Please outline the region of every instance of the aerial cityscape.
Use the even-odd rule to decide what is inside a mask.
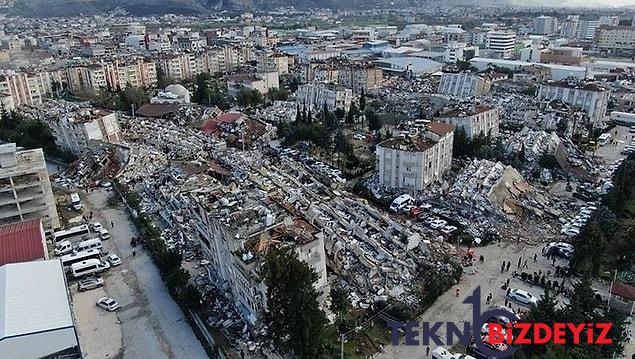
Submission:
[[[209,358],[217,359],[272,358],[596,359],[635,358],[635,0],[600,1],[592,0],[257,0],[0,0],[0,359]]]

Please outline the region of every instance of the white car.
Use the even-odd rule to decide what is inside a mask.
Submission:
[[[120,307],[119,303],[114,299],[109,297],[102,297],[97,301],[96,305],[110,312],[117,311]]]
[[[99,230],[99,235],[102,240],[106,240],[110,239],[110,233],[104,228],[103,228]]]
[[[439,219],[437,220],[436,220],[429,224],[432,229],[438,229],[446,226],[447,225],[447,221]]]
[[[580,232],[578,228],[572,227],[563,227],[561,231],[561,234],[563,234],[569,237],[574,237],[580,234]]]
[[[411,212],[409,211],[416,206],[412,205],[406,205],[402,210],[402,212],[407,214]]]
[[[116,254],[112,253],[107,256],[107,260],[110,264],[111,267],[115,267],[121,265],[122,263],[121,259],[116,255]]]
[[[79,292],[83,292],[89,290],[98,288],[104,286],[104,281],[102,278],[96,277],[90,277],[83,279],[78,282],[78,290]]]
[[[450,226],[445,226],[441,231],[446,234],[450,234],[457,230],[458,228],[455,226],[448,225]]]
[[[100,222],[92,222],[91,224],[90,222],[90,227],[93,232],[98,233],[104,228]]]
[[[513,300],[519,303],[530,306],[536,305],[538,299],[530,293],[526,291],[519,289],[511,289],[509,294],[507,295],[509,299]]]

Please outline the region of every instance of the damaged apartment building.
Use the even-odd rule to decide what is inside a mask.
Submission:
[[[490,136],[494,136],[498,135],[500,121],[498,109],[492,107],[481,105],[475,105],[457,104],[459,105],[444,109],[435,120],[463,128],[467,134],[468,138],[472,139],[479,135]]]
[[[397,189],[401,188],[415,190],[423,190],[427,185],[441,179],[443,175],[451,166],[454,132],[455,126],[439,122],[430,122],[422,133],[408,134],[401,134],[397,137],[386,140],[377,145],[376,153],[378,161],[379,182],[388,189]]]
[[[24,110],[32,117],[39,118],[48,125],[52,132],[58,146],[78,156],[84,154],[97,147],[101,143],[117,144],[121,142],[122,136],[117,114],[106,110],[93,108],[89,103],[72,103],[60,100],[61,101],[50,101],[36,108]]]

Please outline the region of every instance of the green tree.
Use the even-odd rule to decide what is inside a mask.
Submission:
[[[453,157],[457,158],[461,158],[472,155],[471,150],[471,142],[465,130],[462,126],[458,126],[455,131],[453,142]]]
[[[273,101],[280,100],[285,102],[288,98],[289,93],[283,88],[282,89],[278,88],[271,88],[268,93],[268,97]]]
[[[193,95],[193,99],[196,103],[205,105],[210,103],[210,97],[211,93],[209,83],[211,79],[211,75],[208,73],[201,73],[196,76],[195,83],[195,89]]]
[[[381,129],[383,125],[381,119],[374,111],[370,110],[366,111],[366,117],[368,121],[369,130],[373,132],[378,132],[376,131],[382,130]]]
[[[147,93],[143,89],[128,85],[124,90],[119,93],[119,104],[118,109],[123,110],[131,110],[131,106],[134,105],[135,109],[139,108],[144,104],[149,102],[149,97]]]
[[[319,276],[306,263],[299,260],[296,254],[292,250],[272,249],[267,254],[262,268],[267,289],[267,296],[269,332],[275,345],[285,351],[290,351],[302,358],[317,358],[321,351],[325,328],[327,321],[325,316],[318,306],[318,295],[313,285]]]
[[[358,115],[358,110],[354,102],[353,102],[350,107],[348,112],[346,116],[345,122],[348,124],[354,124]]]
[[[364,89],[362,87],[359,103],[359,108],[362,112],[366,110],[366,97]]]
[[[168,77],[166,75],[162,68],[158,65],[156,69],[157,83],[157,87],[161,89],[163,89],[171,84],[172,84],[172,80]]]

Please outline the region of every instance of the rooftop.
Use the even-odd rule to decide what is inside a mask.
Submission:
[[[73,323],[64,274],[61,264],[59,260],[47,260],[34,262],[7,264],[0,268],[0,340],[10,337],[44,332],[73,327]]]
[[[430,122],[427,126],[428,131],[432,132],[438,135],[443,136],[449,133],[454,131],[455,127],[453,125],[440,122]]]
[[[409,138],[393,138],[383,141],[378,146],[386,148],[400,150],[404,151],[419,152],[423,152],[431,148],[435,145],[435,142],[420,136]]]
[[[44,235],[40,218],[27,221],[5,225],[0,228],[0,265],[11,263],[26,262],[46,258],[46,251]]]

